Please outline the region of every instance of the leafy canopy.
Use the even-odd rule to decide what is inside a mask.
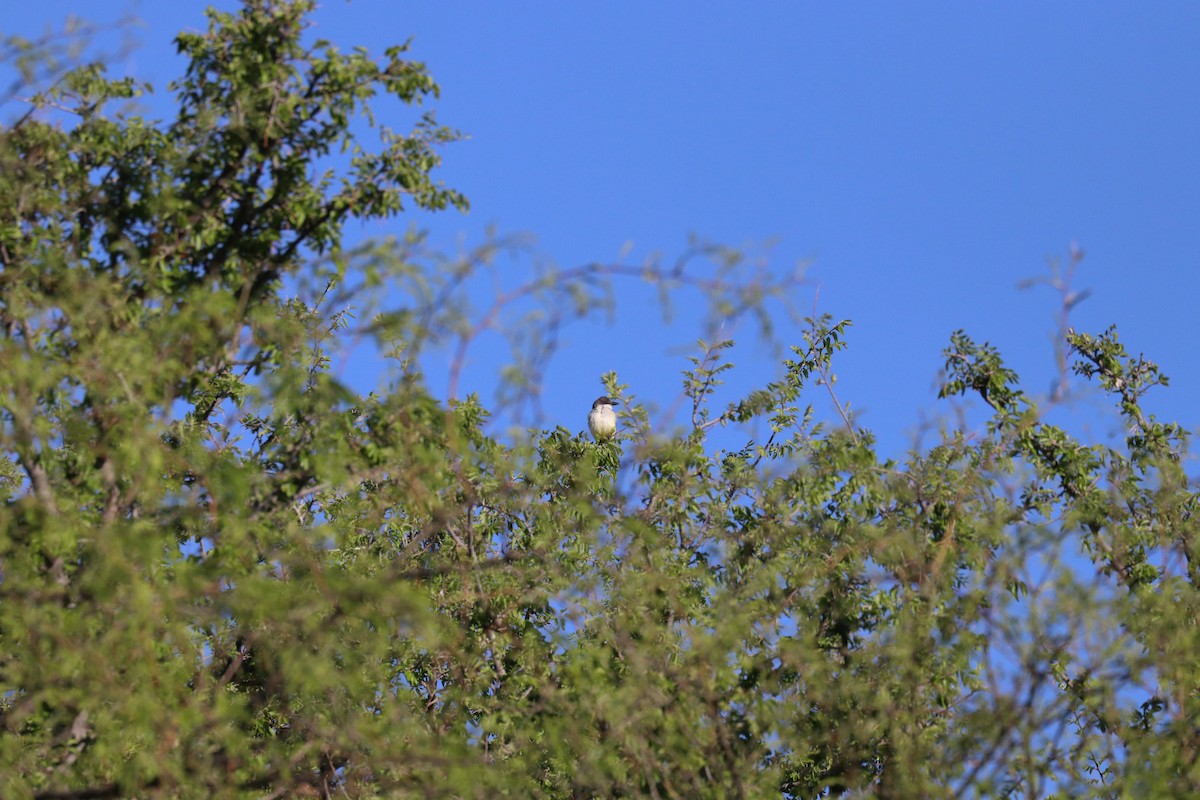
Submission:
[[[441,402],[425,388],[420,367],[427,353],[448,347],[456,366],[475,338],[498,328],[515,348],[505,398],[530,398],[562,324],[612,306],[615,280],[646,279],[670,302],[701,297],[712,320],[753,316],[766,332],[797,284],[699,241],[676,263],[545,268],[483,310],[472,307],[470,287],[509,243],[493,241],[458,259],[432,255],[420,235],[347,247],[347,222],[390,217],[406,208],[466,208],[465,198],[433,179],[442,147],[458,137],[422,108],[439,90],[400,46],[377,58],[307,37],[308,1],[249,0],[238,14],[210,13],[208,31],[176,40],[189,65],[173,91],[175,117],[148,121],[123,104],[148,88],[89,64],[67,70],[54,42],[8,38],[6,54],[21,76],[21,110],[0,129],[0,757],[0,794],[7,798],[218,797],[1189,797],[1200,791],[1197,494],[1185,471],[1187,432],[1144,411],[1145,393],[1168,380],[1150,360],[1130,356],[1116,334],[1062,333],[1076,375],[1112,398],[1128,432],[1119,444],[1088,444],[1044,420],[1066,394],[1038,403],[992,347],[955,332],[947,351],[942,396],[979,395],[991,415],[982,429],[946,428],[936,446],[891,461],[834,393],[833,363],[849,324],[815,317],[772,383],[717,404],[732,342],[704,343],[681,380],[691,423],[675,436],[656,432],[638,399],[610,373],[604,389],[625,405],[621,438],[600,445],[560,427],[511,442],[495,435],[477,398]],[[338,381],[335,359],[350,341],[373,340],[396,366],[387,391],[364,396]],[[398,134],[371,115],[381,102],[411,126]]]

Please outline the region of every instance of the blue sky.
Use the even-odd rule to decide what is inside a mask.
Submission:
[[[769,240],[772,263],[783,271],[807,260],[810,296],[819,289],[819,310],[853,321],[848,348],[835,363],[840,397],[866,413],[861,420],[892,454],[909,446],[921,417],[949,410],[934,397],[941,350],[958,327],[997,345],[1035,393],[1047,391],[1052,375],[1053,293],[1017,290],[1020,279],[1044,274],[1046,257],[1065,258],[1072,241],[1087,251],[1076,284],[1094,293],[1073,315],[1076,328],[1097,331],[1116,323],[1127,346],[1156,360],[1173,380],[1149,405],[1194,430],[1200,393],[1200,358],[1195,353],[1200,269],[1200,5],[1180,3],[958,3],[862,4],[798,3],[414,3],[391,0],[327,0],[316,16],[315,35],[377,51],[407,38],[443,88],[437,117],[471,137],[446,149],[441,178],[471,198],[471,213],[413,217],[444,247],[481,240],[486,227],[535,234],[540,252],[565,267],[596,260],[612,262],[629,242],[633,261],[657,250],[669,258],[684,249],[688,233],[760,252]],[[674,404],[685,359],[677,349],[701,335],[686,313],[668,330],[650,323],[636,293],[614,324],[570,328],[544,383],[546,424],[579,430],[603,372],[614,368],[642,400],[662,410]],[[161,93],[180,68],[169,39],[181,28],[203,29],[202,2],[80,4],[48,0],[17,6],[4,15],[3,32],[35,33],[74,12],[102,21],[131,12],[145,23],[135,32],[143,45],[112,68],[152,80]],[[728,396],[740,395],[777,373],[776,361],[760,347],[737,348]],[[473,351],[466,384],[487,391],[494,380],[493,353]],[[350,376],[368,388],[378,366],[363,355]],[[368,232],[403,232],[404,218]]]

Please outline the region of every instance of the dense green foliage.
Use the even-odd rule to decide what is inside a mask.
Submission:
[[[213,15],[208,32],[178,39],[191,67],[173,88],[178,116],[156,123],[114,106],[144,88],[88,66],[56,75],[33,42],[9,41],[26,72],[29,106],[0,129],[0,416],[4,451],[0,539],[0,793],[4,798],[343,797],[1192,797],[1200,795],[1200,547],[1196,491],[1185,474],[1186,431],[1146,415],[1142,396],[1167,380],[1150,361],[1128,355],[1116,335],[1063,334],[1078,376],[1112,397],[1128,435],[1110,446],[1085,443],[1053,424],[994,349],[956,332],[947,351],[943,396],[981,396],[990,414],[979,430],[946,430],[929,450],[886,461],[848,413],[837,426],[822,425],[809,399],[825,391],[848,325],[816,318],[775,382],[719,409],[711,398],[729,371],[727,342],[705,347],[681,380],[692,407],[690,430],[672,437],[653,432],[638,401],[609,374],[607,392],[628,404],[620,439],[600,444],[558,428],[514,445],[494,436],[479,401],[439,402],[423,387],[421,348],[487,329],[462,298],[477,261],[422,261],[420,238],[343,248],[344,222],[466,203],[430,176],[455,133],[413,109],[438,89],[400,47],[378,60],[305,38],[306,1],[252,0],[240,15]],[[707,269],[596,266],[537,276],[512,296],[541,298],[543,327],[604,305],[622,274],[705,293],[715,314],[767,314],[764,302],[788,288],[711,248]],[[349,336],[372,338],[399,365],[389,391],[361,397],[338,381],[332,358]],[[405,135],[373,127],[368,104],[393,102],[413,123]],[[381,287],[394,304],[357,328],[350,311]],[[523,321],[519,339],[539,355],[550,345],[535,316]],[[723,450],[709,440],[716,428],[766,435]]]

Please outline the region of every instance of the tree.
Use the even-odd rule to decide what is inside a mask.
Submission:
[[[1115,334],[1061,333],[1076,374],[1112,397],[1129,433],[1121,443],[1094,446],[1045,421],[1048,405],[1027,395],[994,348],[956,332],[947,351],[943,396],[978,395],[989,409],[986,422],[946,431],[934,447],[889,461],[833,394],[832,364],[849,324],[815,317],[775,382],[714,408],[732,342],[705,344],[681,379],[692,422],[680,436],[657,433],[617,375],[606,376],[607,392],[630,408],[620,440],[598,444],[559,427],[516,443],[493,434],[478,398],[438,401],[421,380],[422,353],[439,345],[459,354],[509,309],[531,302],[536,313],[511,323],[517,374],[535,380],[561,322],[612,303],[612,281],[645,277],[665,293],[700,291],[715,318],[755,314],[765,327],[794,284],[749,266],[731,251],[698,243],[676,265],[592,265],[540,274],[477,313],[466,289],[503,241],[456,260],[432,256],[419,236],[349,247],[342,233],[347,221],[466,204],[431,176],[454,132],[419,113],[407,135],[370,127],[370,104],[393,98],[410,111],[438,93],[425,68],[396,47],[379,60],[305,39],[306,2],[251,0],[239,15],[211,14],[208,32],[178,38],[191,66],[174,88],[178,115],[160,123],[108,107],[145,89],[91,65],[60,72],[36,43],[9,40],[28,80],[28,106],[0,131],[0,390],[5,460],[0,532],[0,780],[4,797],[723,797],[1194,796],[1199,790],[1196,491],[1185,470],[1187,433],[1146,413],[1142,396],[1167,380],[1152,362],[1128,354]],[[364,397],[338,382],[332,360],[346,337],[371,337],[397,364],[389,391]],[[759,424],[768,438],[718,449],[713,430],[750,431]],[[839,422],[822,423],[810,390],[825,387]]]

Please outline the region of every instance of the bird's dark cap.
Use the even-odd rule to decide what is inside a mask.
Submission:
[[[606,396],[600,396],[595,400],[593,404],[593,408],[599,405],[607,404],[610,405],[620,405],[619,401],[613,400]]]

